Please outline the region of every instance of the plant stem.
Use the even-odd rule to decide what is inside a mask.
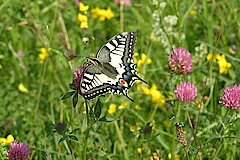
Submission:
[[[63,142],[65,147],[66,147],[68,154],[70,154],[73,160],[75,159],[70,148],[69,147],[68,142],[67,144],[67,140],[64,140]]]
[[[90,130],[89,125],[89,117],[87,101],[85,101],[86,112],[87,122],[87,128],[85,136],[84,144],[83,155],[83,159],[86,160],[87,160],[87,145],[89,133],[89,128]]]
[[[124,30],[124,7],[122,2],[121,1],[123,0],[120,0],[120,32],[123,32]]]
[[[186,112],[189,124],[191,129],[193,130],[193,126],[191,120],[188,110],[188,104],[186,107]]]
[[[188,160],[190,160],[188,153],[188,152],[185,147],[184,150]]]
[[[151,114],[149,119],[148,122],[152,122],[154,118],[156,112],[159,106],[157,105],[155,105],[154,110],[152,112],[152,114]]]
[[[117,133],[118,136],[121,144],[121,149],[122,149],[124,154],[124,158],[125,160],[129,160],[128,153],[126,149],[126,144],[122,136],[122,132],[121,134],[117,121],[114,121],[114,123]]]
[[[174,126],[173,132],[172,145],[171,152],[171,156],[172,154],[171,159],[174,160],[175,159],[175,155],[176,143],[176,130]],[[180,105],[181,104],[177,103],[177,111],[176,118],[176,122],[179,122],[180,120],[180,114],[181,110]],[[175,127],[175,124],[174,125]]]

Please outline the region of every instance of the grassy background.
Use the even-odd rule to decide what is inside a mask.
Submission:
[[[236,0],[230,1],[225,0],[219,1],[204,0],[200,1],[190,1],[186,0],[178,1],[168,0],[164,9],[153,3],[165,1],[132,0],[132,6],[124,8],[124,31],[138,31],[135,52],[144,53],[152,59],[152,63],[140,66],[139,75],[148,82],[149,89],[154,83],[166,98],[166,103],[160,106],[152,102],[150,96],[144,95],[141,89],[141,83],[136,83],[130,90],[130,97],[134,98],[135,102],[130,102],[124,97],[108,95],[101,98],[102,106],[102,115],[107,115],[108,106],[113,103],[118,106],[123,102],[127,102],[127,107],[122,110],[118,109],[114,114],[118,120],[108,123],[103,123],[97,131],[91,130],[86,143],[86,117],[84,104],[84,99],[80,97],[77,107],[73,109],[71,100],[61,100],[62,95],[69,91],[68,85],[72,80],[74,66],[81,66],[88,55],[94,55],[101,46],[111,37],[121,32],[120,24],[120,8],[112,1],[91,0],[82,2],[90,7],[87,14],[88,18],[88,29],[80,29],[77,16],[80,11],[73,1],[52,0],[34,1],[27,0],[21,1],[12,1],[8,0],[0,2],[0,95],[1,99],[0,104],[0,136],[4,137],[11,133],[19,141],[26,143],[31,147],[31,159],[46,159],[47,155],[53,159],[84,159],[84,146],[87,146],[87,158],[92,157],[96,159],[150,159],[151,155],[158,153],[162,159],[169,159],[169,153],[173,158],[180,156],[180,159],[187,159],[186,152],[190,159],[240,159],[239,142],[239,112],[226,109],[218,102],[225,86],[240,83],[240,67],[239,38],[240,17],[239,10],[240,2]],[[185,76],[177,76],[169,71],[167,59],[173,47],[182,47],[190,51],[193,59],[193,72]],[[186,116],[186,105],[175,100],[174,91],[177,84],[184,80],[193,82],[198,87],[198,97],[188,106],[195,128],[191,132]],[[70,131],[78,129],[74,134],[79,140],[58,142],[62,135],[54,134],[49,136],[48,123],[65,122]],[[228,62],[232,64],[227,74],[220,74],[217,64],[207,61],[206,57],[207,53],[217,53],[224,54]],[[111,7],[115,15],[112,19],[101,22],[93,18],[90,10],[98,6],[104,8]],[[185,150],[177,144],[175,121],[185,124],[184,129],[191,145]],[[70,63],[62,55],[67,48],[66,37],[69,38],[70,48],[76,52],[77,58]],[[38,58],[41,47],[50,48],[49,57],[41,65]],[[178,23],[174,26],[167,26],[164,22],[164,16],[173,15],[178,16]],[[149,38],[154,33],[154,24],[155,30],[164,29],[164,34],[154,36],[157,40]],[[22,94],[17,88],[21,82],[30,92]],[[149,122],[153,127],[150,134],[144,134],[144,130]],[[207,52],[195,50],[201,45],[205,47]],[[81,40],[85,37],[91,37],[87,45]],[[136,123],[140,130],[130,131],[130,126],[136,127]],[[158,13],[159,21],[153,18],[154,11]],[[16,56],[19,50],[23,50],[23,57]],[[170,28],[177,36],[172,35],[166,30]],[[235,49],[235,54],[231,53],[228,49]],[[138,153],[136,148],[142,148],[142,152]],[[90,102],[90,105],[94,105],[96,100]],[[183,34],[186,38],[180,38]],[[169,119],[176,117],[173,121]]]

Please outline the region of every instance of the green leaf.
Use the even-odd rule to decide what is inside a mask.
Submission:
[[[91,117],[95,116],[94,115],[93,107],[90,107],[89,116]]]
[[[72,133],[77,131],[81,129],[79,128],[77,128],[73,130],[68,134],[72,134]]]
[[[74,90],[76,90],[75,86],[72,82],[70,85],[69,83],[69,87]]]
[[[63,138],[60,138],[59,143],[65,140],[65,137],[61,137]]]
[[[78,93],[74,93],[76,94],[73,96],[73,107],[75,108],[77,104],[78,100]]]
[[[75,91],[70,91],[72,92],[68,92],[60,99],[62,100],[66,99],[70,97],[75,93],[77,92]]]
[[[47,138],[49,136],[53,136],[55,132],[56,134],[56,131],[55,131],[51,131],[47,133]]]
[[[99,128],[102,122],[98,121],[99,122],[94,123],[92,127],[95,132],[97,132],[97,131]]]
[[[102,106],[100,100],[101,99],[98,99],[95,106],[94,111],[94,115],[98,118],[99,118],[101,114],[101,110]]]
[[[111,122],[117,119],[115,118],[117,117],[111,116],[104,116],[100,118],[99,121],[104,122]]]
[[[69,137],[68,135],[69,139],[76,141],[78,141],[78,138],[74,135],[69,135]]]

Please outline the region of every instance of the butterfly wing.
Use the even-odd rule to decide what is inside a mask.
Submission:
[[[128,95],[128,90],[134,83],[137,80],[145,81],[138,77],[135,69],[136,65],[134,64],[132,59],[134,52],[134,46],[136,38],[136,32],[124,32],[117,35],[112,38],[99,49],[96,56],[97,60],[101,63],[101,67],[94,65],[90,65],[86,70],[84,74],[83,79],[81,84],[83,89],[82,92],[85,99],[91,99],[104,94],[111,92],[114,94],[122,94],[131,100],[132,100]]]
[[[85,71],[81,82],[81,92],[84,98],[89,100],[101,95],[104,95],[110,92],[111,90],[111,81],[113,80],[101,72],[101,70],[96,66],[91,64],[91,65],[88,66]]]

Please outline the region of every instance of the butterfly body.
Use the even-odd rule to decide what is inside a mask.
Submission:
[[[84,98],[89,100],[101,95],[104,95],[108,93],[118,94],[122,94],[131,100],[132,100],[128,95],[128,91],[133,84],[136,80],[140,80],[146,83],[146,82],[137,76],[136,69],[135,71],[136,66],[133,62],[134,47],[136,36],[136,32],[124,32],[117,35],[112,38],[101,47],[97,53],[96,58],[89,58],[90,63],[85,69],[81,80],[80,85],[81,94]]]
[[[117,70],[112,65],[107,62],[100,62],[98,59],[94,58],[90,58],[90,62],[94,65],[104,74],[113,79],[116,79],[116,76],[119,74]]]

